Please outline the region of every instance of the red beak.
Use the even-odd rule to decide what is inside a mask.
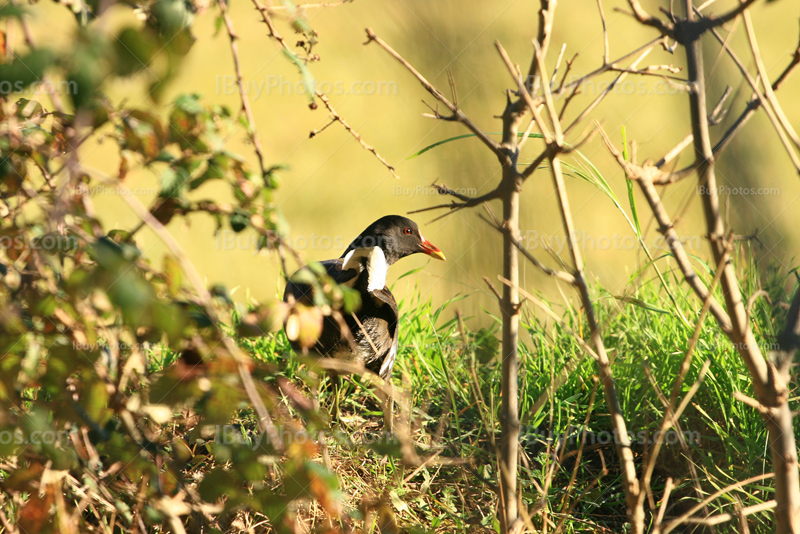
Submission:
[[[435,246],[424,238],[422,238],[421,248],[421,252],[422,252],[434,258],[441,260],[446,260],[445,256],[440,249]]]

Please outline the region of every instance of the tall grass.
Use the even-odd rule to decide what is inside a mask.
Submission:
[[[498,476],[493,444],[499,438],[500,374],[497,333],[500,321],[487,309],[491,327],[469,330],[475,318],[457,316],[458,303],[471,296],[462,294],[437,307],[416,288],[400,304],[400,351],[394,377],[395,387],[409,395],[411,437],[420,454],[465,459],[465,465],[402,466],[395,448],[378,446],[364,438],[382,431],[381,404],[357,376],[347,381],[338,437],[327,448],[330,464],[339,475],[343,505],[353,520],[360,520],[359,505],[362,499],[382,499],[403,528],[437,532],[467,532],[496,529],[494,484]],[[563,524],[563,532],[622,532],[625,524],[625,503],[613,443],[612,427],[601,388],[594,396],[596,368],[592,358],[586,357],[572,332],[586,335],[578,310],[561,309],[563,324],[547,320],[525,307],[520,344],[520,407],[523,451],[520,472],[521,499],[528,511],[543,510],[532,519],[535,526]],[[736,481],[771,471],[766,458],[767,436],[761,417],[752,409],[734,400],[734,392],[752,393],[746,367],[712,319],[706,319],[681,396],[693,385],[706,359],[710,368],[680,422],[679,433],[669,433],[655,469],[652,487],[654,503],[660,502],[667,476],[676,483],[666,512],[667,517],[681,514],[709,494]],[[622,408],[633,436],[634,455],[640,466],[665,412],[660,394],[668,396],[702,306],[664,262],[662,266],[668,288],[658,279],[633,278],[625,297],[611,295],[601,287],[593,287],[605,342],[612,360]],[[754,299],[751,310],[758,342],[769,348],[783,323],[784,307],[796,285],[794,277],[772,265],[759,268],[747,244],[740,249],[741,279],[745,299],[762,289],[770,297]],[[301,385],[312,395],[316,388],[304,364],[293,355],[283,333],[254,340],[242,340],[243,346],[258,358],[275,365],[281,374]],[[769,480],[719,498],[707,507],[709,513],[729,512],[773,498]],[[751,532],[770,532],[770,513],[749,516]],[[331,405],[331,391],[323,386],[318,397],[322,408]],[[737,525],[719,525],[717,532],[739,531]],[[687,317],[689,325],[676,313],[674,298]],[[705,272],[709,284],[714,275],[709,268]],[[574,369],[560,380],[566,366]]]

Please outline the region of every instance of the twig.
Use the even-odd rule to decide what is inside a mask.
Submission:
[[[159,237],[167,246],[178,261],[192,284],[202,303],[209,318],[216,327],[222,338],[222,342],[229,353],[236,359],[239,372],[245,390],[259,417],[259,425],[269,438],[271,443],[277,452],[281,453],[285,447],[281,436],[274,424],[255,385],[248,366],[250,360],[248,356],[243,353],[232,339],[223,333],[219,326],[219,320],[212,304],[212,299],[199,274],[179,244],[160,222],[147,210],[128,188],[120,185],[121,197],[132,209]]]
[[[601,20],[602,28],[604,49],[603,58],[603,64],[604,66],[609,64],[610,51],[606,21],[602,4],[602,0],[597,0],[598,8]]]
[[[628,72],[622,72],[610,83],[608,87],[597,96],[564,131],[565,135],[569,132],[587,117],[618,84],[627,77]],[[645,47],[643,51],[631,65],[631,68],[635,68],[652,50],[658,40]],[[609,70],[611,66],[606,66],[603,71]]]
[[[660,528],[667,506],[671,492],[674,486],[672,477],[668,477],[665,484],[664,493],[655,521],[655,532],[658,533],[660,532]]]
[[[395,178],[399,178],[395,171],[395,168],[391,165],[370,145],[365,142],[357,131],[342,117],[335,111],[326,95],[316,90],[316,96],[321,100],[332,116],[333,120],[338,121],[356,140],[364,149],[372,153],[391,173]]]
[[[771,87],[765,66],[759,50],[759,48],[749,12],[746,9],[743,13],[744,23],[757,69],[764,85],[764,94],[771,105],[780,123],[786,131],[789,137],[796,146],[800,149],[800,139],[785,114]]]
[[[557,74],[560,68],[566,48],[566,43],[563,43],[558,55],[553,72],[552,76],[551,76],[549,84],[552,91],[552,88],[555,83],[557,76]]]
[[[384,41],[379,37],[375,33],[371,28],[367,28],[366,31],[368,39],[367,44],[371,42],[375,42],[388,53],[405,67],[423,86],[430,94],[449,109],[453,115],[454,119],[462,123],[471,131],[500,159],[501,163],[510,163],[509,157],[500,148],[499,144],[492,139],[472,122],[459,108],[449,101],[446,97],[409,63],[399,54]]]
[[[518,70],[514,66],[507,53],[499,41],[495,41],[495,46],[508,70],[517,83],[521,97],[532,114],[537,125],[543,137],[546,144],[552,143],[552,135],[547,125],[539,112],[537,105],[533,101],[531,95],[519,74]]]
[[[725,42],[715,30],[711,30],[712,33],[723,46],[731,58],[737,66],[745,79],[750,85],[765,111],[774,128],[778,134],[790,158],[796,169],[800,172],[800,159],[792,147],[786,133],[782,127],[781,123],[769,102],[768,98],[763,95],[758,85],[736,54]]]
[[[576,278],[571,274],[565,271],[551,269],[543,264],[525,248],[521,242],[513,236],[509,236],[512,242],[523,255],[527,259],[535,266],[544,273],[557,279],[572,285],[576,285]],[[479,216],[486,222],[502,234],[506,235],[508,232],[497,219],[491,221],[485,217]]]
[[[236,76],[238,91],[247,122],[247,131],[254,148],[258,161],[262,178],[266,178],[267,175],[262,148],[251,106],[245,89],[242,71],[240,63],[237,43],[238,37],[234,31],[233,24],[228,12],[227,0],[218,0],[220,8],[229,38]]]
[[[656,17],[649,15],[641,6],[637,0],[628,0],[628,3],[633,13],[632,14],[636,20],[645,25],[650,26],[658,30],[663,35],[673,37],[674,35],[674,25],[670,22],[666,22]]]
[[[735,514],[729,513],[718,514],[705,518],[687,518],[682,521],[689,524],[709,526],[710,527],[730,521],[739,517],[755,514],[776,508],[777,504],[777,500],[770,500],[758,504],[742,508]]]
[[[548,84],[543,84],[542,88],[544,94],[546,106],[548,110],[555,137],[554,142],[560,150],[564,145],[564,132],[562,132],[561,124],[555,106],[550,88]],[[543,78],[546,78],[546,66],[544,60],[543,50],[537,41],[533,41],[536,59],[539,64],[539,69]]]
[[[721,489],[709,496],[701,502],[697,504],[680,516],[670,521],[662,531],[663,534],[667,534],[691,517],[695,513],[701,509],[706,505],[712,502],[720,496],[749,484],[769,479],[775,477],[773,472],[754,476],[742,481],[737,482]]]

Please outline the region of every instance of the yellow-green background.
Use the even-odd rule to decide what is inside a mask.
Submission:
[[[310,111],[306,96],[293,89],[250,96],[267,164],[286,164],[277,198],[296,244],[315,235],[344,246],[371,221],[389,212],[401,214],[445,201],[424,188],[434,181],[484,194],[500,179],[497,162],[475,138],[451,143],[409,161],[407,157],[431,143],[467,132],[461,125],[422,118],[434,100],[406,70],[376,45],[363,46],[368,25],[448,95],[447,69],[453,72],[462,108],[484,131],[497,132],[510,78],[492,43],[499,39],[514,60],[526,68],[532,54],[531,37],[536,33],[538,1],[499,1],[443,0],[373,1],[359,0],[332,8],[306,10],[310,24],[320,35],[315,51],[322,59],[309,67],[318,81],[350,88],[353,82],[384,82],[384,95],[330,94],[332,105],[398,171],[398,180],[337,123],[310,140],[309,132],[328,123],[329,115],[323,106]],[[730,196],[730,227],[740,235],[760,230],[763,257],[789,266],[797,248],[800,181],[774,131],[760,111],[732,145],[719,165],[718,180],[731,187],[778,188],[778,194]],[[478,314],[481,306],[495,310],[480,276],[494,278],[501,270],[500,239],[477,215],[483,210],[474,208],[424,226],[440,212],[414,214],[426,237],[446,252],[447,262],[431,261],[419,275],[397,284],[398,297],[408,296],[414,282],[438,304],[456,293],[479,293],[460,305],[467,313]],[[658,159],[689,132],[687,97],[684,93],[652,94],[658,78],[630,78],[619,94],[610,95],[593,114],[618,144],[622,125],[639,144],[639,159]],[[148,98],[144,76],[128,81],[109,81],[108,90],[114,102],[126,97],[128,106],[153,107],[166,117],[169,101],[179,92],[197,92],[236,111],[240,104],[236,91],[218,91],[221,76],[233,74],[231,51],[225,29],[214,35],[218,5],[211,3],[192,28],[197,40],[161,103],[155,104]],[[196,214],[188,224],[177,220],[168,226],[209,283],[222,283],[261,300],[275,295],[281,285],[276,257],[254,254],[254,236],[242,238],[243,248],[219,251],[211,218]],[[583,234],[588,272],[618,295],[643,255],[635,250],[616,250],[614,241],[631,244],[631,230],[609,200],[587,183],[570,177],[568,184],[576,225]],[[251,1],[233,0],[230,5],[246,82],[258,84],[277,76],[297,87],[301,76],[268,35]],[[565,59],[579,52],[572,73],[585,73],[601,65],[602,37],[596,0],[564,0],[558,4],[548,66],[551,70],[562,43],[567,43]],[[784,69],[797,45],[800,5],[790,0],[759,2],[751,11],[771,80]],[[521,212],[523,232],[536,236],[562,236],[549,173],[540,170],[525,185]],[[67,46],[76,23],[65,7],[46,1],[29,7],[34,16],[32,26],[42,46]],[[612,60],[656,36],[616,10],[627,3],[617,0],[605,3]],[[752,94],[729,59],[723,58],[709,81],[711,107],[729,82],[738,96],[728,120],[713,130],[716,139]],[[112,194],[95,194],[96,205],[108,228],[131,228],[138,221],[128,207]],[[583,151],[601,169],[627,210],[624,178],[597,138]],[[86,164],[114,175],[118,161],[113,140],[87,142],[80,152]],[[699,204],[695,198],[678,229],[689,238],[690,251],[706,257],[701,237]],[[777,94],[795,128],[800,130],[800,76],[794,77]],[[129,8],[114,7],[95,24],[111,33],[137,21]],[[147,170],[128,177],[129,187],[151,189],[140,198],[148,204],[158,187],[157,176]],[[666,205],[673,213],[695,187],[694,178],[664,191]],[[553,283],[525,265],[525,287],[545,289],[553,299],[560,299]],[[730,43],[753,73],[755,69],[742,24]],[[137,240],[157,264],[166,249],[145,229]],[[682,51],[672,55],[658,48],[642,63],[684,65]],[[389,279],[429,261],[419,254],[395,265]],[[571,107],[568,117],[574,117],[599,91],[596,81]],[[242,130],[231,140],[231,149],[245,155],[257,166]],[[308,261],[340,256],[341,249],[303,249]],[[643,227],[649,228],[648,244],[656,240],[643,199],[637,196]],[[737,4],[731,0],[718,0],[706,12],[723,12]],[[540,151],[535,139],[523,151],[521,161],[528,161]],[[706,62],[709,67],[720,47],[706,39]],[[279,28],[291,44],[299,38],[279,19]],[[219,195],[222,189],[207,185],[196,197]],[[643,5],[653,13],[668,2],[649,2]],[[538,246],[530,250],[551,264],[553,260]],[[690,151],[686,151],[680,165],[690,163]],[[634,85],[646,90],[626,95]]]

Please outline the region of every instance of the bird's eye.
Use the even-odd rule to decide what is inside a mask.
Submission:
[[[405,228],[404,230],[404,234],[409,235],[411,235],[412,231],[411,228]]]

